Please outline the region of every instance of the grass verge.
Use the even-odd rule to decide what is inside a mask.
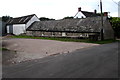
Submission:
[[[11,36],[11,38],[20,38],[33,39],[39,39],[52,40],[62,41],[69,42],[81,42],[90,43],[101,44],[105,44],[115,42],[119,41],[118,40],[108,39],[110,40],[97,41],[91,41],[88,39],[79,39],[65,38],[61,38],[47,37],[39,37],[25,36]]]
[[[4,50],[5,51],[9,49],[4,48],[0,48],[0,51]]]

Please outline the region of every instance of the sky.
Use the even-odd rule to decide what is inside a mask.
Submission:
[[[5,16],[18,17],[32,14],[36,14],[39,18],[42,17],[44,17],[56,19],[61,19],[68,16],[75,16],[76,12],[77,14],[78,8],[79,7],[83,8],[82,9],[82,11],[88,11],[93,12],[96,8],[97,12],[100,12],[100,8],[99,7],[101,6],[98,6],[100,2],[100,0],[1,0],[0,3],[1,1],[0,10],[0,16]],[[102,0],[103,2],[103,12],[110,12],[109,15],[113,17],[118,17],[118,5],[115,3],[113,2],[117,2],[117,4],[120,0]]]

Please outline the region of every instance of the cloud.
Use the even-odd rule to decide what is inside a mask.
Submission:
[[[9,15],[13,17],[24,16],[24,15],[35,14],[39,17],[46,17],[58,19],[68,16],[73,16],[77,13],[77,9],[78,7],[82,7],[82,10],[87,11],[94,11],[94,9],[96,9],[100,12],[99,6],[98,8],[99,2],[101,0],[2,0],[2,5],[1,3],[0,8],[1,6],[0,13],[1,11],[0,16],[7,15]],[[103,11],[107,11],[111,12],[112,17],[113,16],[116,16],[117,11],[118,13],[118,8],[116,4],[111,0],[102,0],[103,2]],[[113,0],[117,2],[120,0]],[[3,5],[8,5],[6,6]]]
[[[118,12],[114,12],[109,14],[112,16],[117,17],[118,17]]]

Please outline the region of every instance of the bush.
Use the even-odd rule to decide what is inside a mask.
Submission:
[[[120,18],[116,17],[112,17],[111,19],[110,17],[110,21],[112,26],[115,33],[115,37],[120,38]]]

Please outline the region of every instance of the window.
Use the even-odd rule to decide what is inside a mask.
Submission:
[[[62,36],[66,36],[66,33],[64,32],[63,31]]]

